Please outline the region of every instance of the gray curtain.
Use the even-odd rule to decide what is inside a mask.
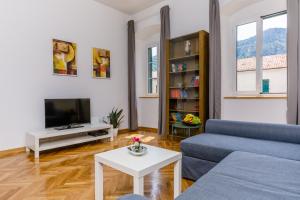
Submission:
[[[300,57],[299,34],[299,20],[300,10],[299,6],[300,6],[299,0],[287,0],[288,24],[288,45],[287,49],[288,53],[287,52],[288,62],[288,98],[287,122],[290,124],[300,124],[300,67],[299,62]]]
[[[138,128],[137,104],[136,95],[136,88],[135,67],[135,34],[134,21],[132,20],[128,22],[128,90],[129,116],[129,129],[132,130],[137,130]]]
[[[167,135],[166,130],[167,126],[166,119],[167,114],[166,111],[166,93],[167,95],[166,86],[167,68],[166,57],[166,40],[170,38],[170,23],[169,6],[163,6],[165,7],[161,8],[160,14],[161,18],[161,24],[160,45],[160,64],[159,79],[160,77],[159,86],[159,113],[158,134],[161,135]]]
[[[209,9],[209,35],[210,33],[209,40],[209,77],[209,118],[214,119],[221,119],[221,42],[220,23],[220,19],[219,0],[210,0]]]

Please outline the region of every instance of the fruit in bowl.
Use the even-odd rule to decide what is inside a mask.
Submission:
[[[189,125],[195,126],[201,124],[201,121],[199,117],[195,116],[192,114],[187,114],[183,120],[183,123]]]

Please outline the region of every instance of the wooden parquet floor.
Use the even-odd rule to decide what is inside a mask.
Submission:
[[[19,152],[4,155],[0,153],[0,200],[94,200],[94,162],[93,155],[97,153],[121,147],[130,144],[128,137],[134,133],[120,134],[114,142],[102,141],[42,153],[39,160],[34,160],[32,153]],[[148,198],[158,200],[169,200],[173,199],[173,166],[168,166],[145,177],[145,194]],[[125,194],[132,193],[133,189],[132,187],[133,183],[132,177],[115,170],[108,167],[104,167],[104,191],[106,200],[113,200]],[[143,132],[137,132],[148,139],[148,144],[174,150],[179,150],[179,140],[166,140],[158,138],[157,133]],[[193,182],[183,179],[182,184],[183,190],[189,187]]]

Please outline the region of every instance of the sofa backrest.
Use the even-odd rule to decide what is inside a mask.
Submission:
[[[205,132],[208,133],[212,133],[226,135],[234,136],[251,138],[256,139],[268,140],[300,144],[300,126],[295,125],[271,124],[266,123],[244,122],[237,121],[217,120],[207,120]]]

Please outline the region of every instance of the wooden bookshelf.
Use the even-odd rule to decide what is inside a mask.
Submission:
[[[168,133],[172,135],[171,130],[172,132],[171,125],[175,122],[174,115],[182,120],[186,114],[193,114],[200,117],[202,124],[206,123],[208,112],[208,53],[209,49],[208,40],[208,33],[203,31],[171,39],[167,41],[167,94],[167,128]],[[185,45],[186,41],[190,41],[191,45],[189,54],[185,52]],[[204,126],[202,126],[201,130],[196,130],[195,134],[203,131]]]

